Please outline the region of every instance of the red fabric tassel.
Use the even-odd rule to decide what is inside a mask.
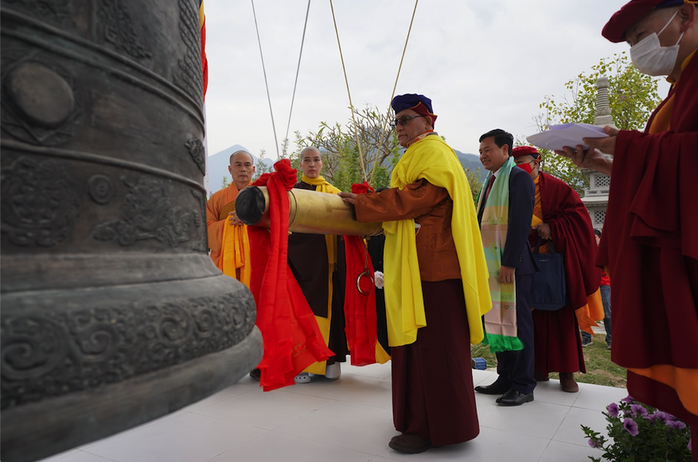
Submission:
[[[356,183],[352,184],[352,193],[357,194],[361,194],[370,192],[373,193],[375,189],[366,182],[360,184]]]
[[[296,170],[291,168],[289,159],[284,159],[274,164],[275,172],[262,175],[252,186],[267,186],[270,199],[270,230],[254,227],[248,227],[251,252],[251,288],[257,307],[257,324],[262,334],[264,342],[264,356],[258,367],[261,371],[261,385],[265,392],[294,384],[294,377],[312,363],[326,360],[333,355],[325,344],[312,312],[287,263],[289,205],[287,191],[293,188],[296,181]]]
[[[375,363],[375,346],[377,342],[377,325],[375,291],[375,286],[373,282],[374,271],[364,243],[360,236],[344,236],[346,261],[346,278],[345,310],[346,326],[345,331],[351,355],[351,365],[362,366]],[[363,184],[352,184],[352,192],[356,194],[366,193],[374,189],[365,181]],[[367,274],[357,278],[367,269]],[[357,283],[361,286],[362,293],[358,290]]]
[[[351,365],[362,366],[375,363],[375,346],[377,342],[377,326],[375,292],[375,286],[373,282],[373,268],[369,257],[367,261],[367,275],[362,275],[360,281],[358,277],[365,271],[365,255],[367,250],[360,236],[344,236],[346,252],[346,272],[347,276],[345,301],[346,333],[347,340],[351,354]],[[363,293],[359,292],[357,285],[357,280],[361,287]]]

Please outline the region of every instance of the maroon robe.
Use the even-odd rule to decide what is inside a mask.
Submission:
[[[427,326],[420,328],[415,343],[391,348],[391,356],[393,419],[396,430],[406,434],[414,434],[430,441],[433,446],[461,443],[475,438],[479,433],[479,429],[472,373],[469,328],[459,264],[452,236],[451,223],[453,204],[446,189],[431,184],[422,178],[402,189],[394,188],[375,194],[362,194],[357,196],[355,206],[358,222],[375,222],[414,218],[421,226],[416,236],[416,243]]]
[[[644,133],[622,130],[616,139],[608,208],[597,263],[608,266],[613,287],[612,300],[614,326],[612,360],[623,367],[641,369],[663,364],[681,368],[698,369],[698,200],[695,195],[698,172],[698,57],[694,56],[667,97],[650,119]],[[698,416],[685,408],[674,388],[628,370],[627,391],[636,399],[677,416],[694,427],[698,426]],[[657,114],[673,95],[669,131],[651,134],[650,129]],[[698,384],[678,384],[696,392]]]
[[[587,297],[598,291],[601,272],[595,265],[597,246],[589,214],[578,194],[567,184],[551,175],[539,172],[538,186],[540,194],[543,222],[550,226],[552,241],[556,252],[563,254],[568,297],[570,304],[556,311],[533,310],[535,357],[535,372],[543,374],[550,372],[586,372],[577,320],[574,311],[587,305]],[[532,231],[528,237],[533,249],[538,241],[537,231]]]

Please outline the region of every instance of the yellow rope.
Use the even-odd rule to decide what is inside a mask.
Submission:
[[[351,97],[346,70],[343,57],[340,40],[338,32],[332,0],[330,0],[330,3],[335,30],[339,49],[340,57],[344,74],[345,82],[347,90],[354,129],[357,146],[359,153],[359,157],[362,175],[362,180],[367,181],[363,155],[359,138],[357,126],[354,114],[354,108]]]
[[[411,31],[419,0],[416,0],[411,19],[400,62],[393,89],[391,95],[386,116],[379,139],[379,148],[382,144],[384,135],[386,130],[388,119],[388,115],[390,114],[392,99],[394,98],[395,92],[398,82],[400,73],[409,39]],[[378,159],[375,160],[373,167],[371,177],[369,183],[373,184],[373,182],[378,164]]]

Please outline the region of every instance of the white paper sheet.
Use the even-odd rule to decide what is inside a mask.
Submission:
[[[586,124],[581,124],[569,123],[550,127],[550,130],[535,134],[527,137],[527,141],[533,145],[543,149],[554,150],[562,150],[563,146],[575,147],[577,145],[583,145],[584,149],[590,148],[583,143],[582,138],[604,138],[609,136],[603,131],[603,127]]]

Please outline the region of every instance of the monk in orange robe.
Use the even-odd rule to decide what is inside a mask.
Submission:
[[[208,243],[211,257],[214,263],[223,273],[239,280],[248,287],[250,283],[250,251],[246,225],[242,223],[235,213],[235,200],[239,192],[250,184],[255,171],[254,161],[251,155],[245,151],[236,151],[230,157],[230,163],[228,170],[232,178],[232,184],[214,193],[207,203],[207,217]]]

